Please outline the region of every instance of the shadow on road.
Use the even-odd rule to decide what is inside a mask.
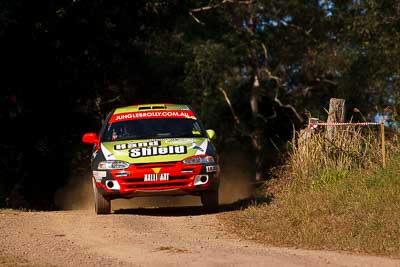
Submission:
[[[213,212],[209,212],[201,206],[168,207],[144,208],[122,209],[114,210],[114,214],[138,215],[153,216],[175,217],[184,216],[195,216],[222,212],[226,212],[244,209],[250,206],[265,204],[270,204],[274,198],[270,196],[264,197],[250,198],[239,200],[233,203],[220,205],[217,211]]]

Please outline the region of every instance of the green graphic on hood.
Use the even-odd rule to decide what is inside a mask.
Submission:
[[[172,138],[170,139],[159,139],[137,140],[133,140],[110,142],[106,142],[102,143],[101,148],[104,155],[107,160],[122,160],[131,163],[169,162],[172,161],[180,161],[188,157],[196,155],[203,155],[207,152],[208,142],[207,138]]]

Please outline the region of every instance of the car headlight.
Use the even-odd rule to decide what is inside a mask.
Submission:
[[[120,169],[124,169],[128,168],[130,164],[128,162],[116,160],[106,160],[108,161],[103,161],[98,164],[98,169],[101,170],[105,170]]]
[[[210,156],[209,156],[203,155],[205,156],[196,156],[188,158],[182,161],[185,164],[191,165],[196,164],[213,163],[215,162],[214,157]]]

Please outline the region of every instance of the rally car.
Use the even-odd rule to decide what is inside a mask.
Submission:
[[[116,108],[108,114],[99,133],[87,133],[83,135],[82,142],[94,145],[91,162],[93,187],[95,203],[95,210],[97,214],[109,214],[111,210],[111,200],[119,198],[130,198],[144,196],[166,196],[193,195],[200,196],[203,205],[209,212],[218,208],[219,169],[216,150],[211,141],[216,133],[212,130],[205,130],[203,125],[191,107],[187,105],[169,104],[143,104]]]

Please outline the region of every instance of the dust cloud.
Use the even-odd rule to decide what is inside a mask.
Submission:
[[[93,208],[93,202],[94,202],[92,185],[91,178],[91,174],[89,173],[85,175],[70,177],[68,180],[67,184],[55,193],[54,202],[57,207],[63,210],[85,210]]]
[[[220,175],[221,179],[220,190],[220,204],[229,204],[239,200],[249,198],[252,194],[252,183],[253,171],[251,159],[240,151],[231,151],[221,156],[220,161],[221,172]],[[91,178],[91,173],[83,175],[71,177],[66,185],[55,194],[55,202],[56,206],[63,210],[82,210],[93,209],[93,192]],[[139,208],[162,207],[197,206],[201,205],[200,197],[192,196],[164,197],[140,197],[129,199],[117,199],[112,201],[112,210]]]
[[[221,160],[220,164],[221,170],[220,176],[221,178],[220,190],[219,192],[220,204],[229,204],[235,202],[239,200],[248,198],[252,195],[253,191],[253,186],[254,168],[251,159],[247,154],[242,151],[238,150],[234,150],[221,156]]]

